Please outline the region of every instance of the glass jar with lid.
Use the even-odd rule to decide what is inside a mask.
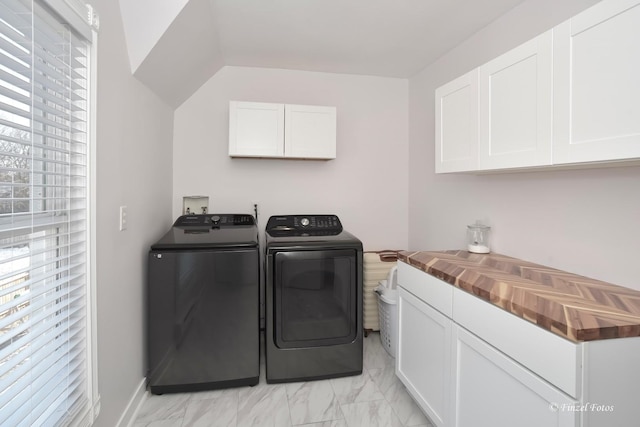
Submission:
[[[478,221],[475,222],[477,223],[467,226],[467,251],[474,253],[490,253],[489,237],[490,227],[482,224]]]

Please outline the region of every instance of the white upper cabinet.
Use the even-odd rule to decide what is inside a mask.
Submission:
[[[552,32],[549,31],[489,62],[479,68],[480,112],[479,127],[480,131],[479,146],[479,169],[483,170],[550,165],[552,148]]]
[[[436,173],[497,170],[606,162],[640,159],[640,7],[640,0],[604,0],[567,21],[436,90],[436,137],[435,141]]]
[[[435,93],[435,105],[436,117],[435,124],[436,134],[435,165],[436,173],[472,171],[478,169],[478,70],[476,69],[437,89]]]
[[[336,107],[330,107],[231,101],[229,116],[229,156],[235,157],[309,158],[314,159],[332,159],[336,157]]]
[[[554,29],[554,163],[578,163],[640,158],[640,2],[636,0],[617,0],[601,2]]]
[[[229,144],[229,156],[264,157],[284,157],[284,104],[230,101]]]
[[[284,143],[286,157],[303,158],[334,159],[336,155],[336,108],[323,106],[290,105],[285,106],[285,136]]]

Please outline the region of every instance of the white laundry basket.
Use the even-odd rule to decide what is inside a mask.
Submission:
[[[397,306],[398,296],[396,277],[397,271],[397,267],[393,267],[390,271],[387,280],[382,280],[375,291],[378,296],[378,308],[380,332],[380,337],[382,345],[391,357],[395,358],[397,342],[398,318]]]

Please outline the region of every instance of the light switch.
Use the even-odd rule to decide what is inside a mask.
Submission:
[[[122,231],[127,229],[127,206],[120,206],[119,211],[119,230]]]

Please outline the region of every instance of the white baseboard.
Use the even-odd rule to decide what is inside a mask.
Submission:
[[[136,419],[136,417],[139,411],[146,399],[148,394],[146,391],[146,378],[143,378],[134,392],[127,405],[116,426],[117,427],[132,427]]]

